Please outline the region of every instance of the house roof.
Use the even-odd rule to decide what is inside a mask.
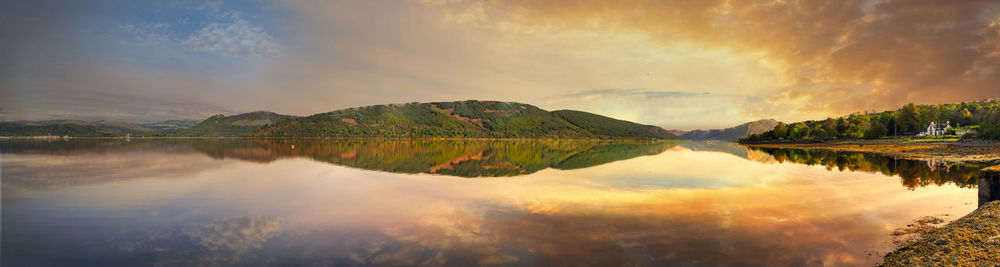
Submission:
[[[933,127],[934,128],[937,130],[944,130],[951,125],[949,124],[951,123],[933,123],[933,122],[927,127],[929,128]]]

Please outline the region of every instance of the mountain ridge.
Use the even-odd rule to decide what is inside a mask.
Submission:
[[[468,100],[464,101],[393,104],[365,106],[332,111],[280,122],[255,131],[251,136],[273,137],[317,136],[324,137],[434,137],[457,138],[591,138],[606,139],[629,138],[672,139],[678,138],[660,127],[635,123],[581,111],[558,110],[550,112],[529,104],[513,102]]]
[[[34,121],[0,122],[0,136],[47,136],[106,137],[132,135],[143,136],[204,137],[374,137],[401,138],[534,138],[601,139],[677,139],[677,136],[658,126],[640,124],[583,111],[567,110],[548,111],[529,104],[513,102],[467,100],[463,101],[393,104],[356,107],[304,116],[285,115],[267,111],[257,111],[233,115],[213,115],[201,121],[171,120],[139,124],[128,122],[106,121]]]
[[[750,136],[751,135],[769,131],[778,125],[779,121],[772,119],[762,119],[760,120],[752,121],[735,126],[723,129],[697,130],[688,131],[680,135],[681,138],[693,140],[718,140],[733,141]]]
[[[255,131],[264,126],[291,119],[298,118],[297,116],[280,114],[268,111],[255,111],[230,116],[220,115],[222,114],[214,115],[190,127],[182,129],[168,135],[179,136],[202,136],[225,137],[239,137]]]

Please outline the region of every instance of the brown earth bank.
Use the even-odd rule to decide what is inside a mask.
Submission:
[[[899,158],[923,160],[932,159],[950,162],[961,162],[974,161],[978,162],[995,161],[1000,161],[1000,142],[992,141],[972,141],[934,142],[894,139],[884,139],[882,140],[859,140],[843,141],[811,142],[757,143],[744,145],[750,147],[782,148],[797,149],[821,149],[839,151],[862,152],[876,153]]]
[[[917,241],[896,250],[885,255],[884,260],[879,266],[996,266],[1000,261],[1000,201],[993,201],[983,205],[973,212],[942,227],[936,229],[924,235]]]

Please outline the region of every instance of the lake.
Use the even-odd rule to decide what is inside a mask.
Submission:
[[[348,140],[316,139],[134,139],[0,140],[0,176],[2,180],[2,223],[0,249],[3,266],[293,265],[456,266],[487,265],[537,266],[704,265],[873,265],[894,247],[891,232],[927,215],[953,220],[976,209],[979,165],[904,160],[869,154],[777,149],[751,149],[727,143],[681,142]]]

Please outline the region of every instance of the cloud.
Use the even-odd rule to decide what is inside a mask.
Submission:
[[[0,28],[0,56],[6,63],[0,66],[0,106],[7,108],[7,120],[40,120],[53,118],[126,120],[136,122],[169,119],[203,119],[213,114],[231,114],[271,107],[258,105],[254,83],[263,60],[261,56],[277,50],[272,33],[263,30],[267,25],[261,18],[261,11],[245,6],[239,6],[213,13],[190,6],[175,6],[164,3],[96,1],[85,4],[75,3],[71,5],[53,0],[18,3],[0,11],[0,24],[25,26]],[[212,34],[212,22],[226,35],[215,40],[197,35],[204,27],[207,34]],[[194,46],[184,43],[190,37],[200,45]],[[127,10],[131,12],[118,12],[109,10]],[[217,14],[230,14],[223,18]]]
[[[0,64],[0,104],[8,108],[8,118],[36,118],[58,113],[96,117],[106,113],[144,115],[146,106],[165,106],[191,99],[229,110],[264,110],[303,115],[363,105],[420,101],[484,99],[532,103],[547,109],[570,108],[674,128],[713,127],[771,117],[784,121],[825,118],[862,110],[895,108],[907,102],[942,103],[998,96],[1000,83],[1000,7],[995,1],[859,0],[836,1],[678,0],[647,0],[625,1],[428,0],[424,1],[349,1],[213,2],[171,6],[130,1],[127,9],[138,12],[108,12],[120,2],[72,3],[26,1],[0,11],[0,23],[26,26],[1,28],[0,57],[8,64]],[[82,102],[94,91],[111,99],[117,94],[129,96],[99,106]],[[678,94],[697,91],[713,93],[704,95]],[[166,95],[169,103],[154,103]]]
[[[626,3],[598,1],[557,1],[497,0],[493,1],[469,1],[447,5],[453,14],[480,14],[477,19],[458,22],[515,33],[538,32],[596,31],[611,35],[638,33],[658,41],[662,46],[691,45],[708,50],[724,50],[739,54],[758,54],[777,67],[784,83],[773,85],[830,105],[823,113],[841,113],[870,108],[892,108],[907,102],[938,103],[994,97],[1000,92],[999,25],[1000,9],[996,1],[913,1],[891,0],[816,1],[802,0],[778,1],[630,1]],[[825,91],[814,87],[841,88],[846,84],[855,87],[874,87],[870,90],[851,90],[840,97],[824,98]]]
[[[767,94],[774,79],[775,66],[754,55],[737,55],[721,50],[707,51],[694,46],[666,46],[648,36],[632,32],[511,30],[501,22],[480,27],[479,23],[491,22],[492,13],[466,15],[448,10],[456,1],[436,1],[427,7],[415,2],[398,3],[370,1],[364,2],[290,2],[288,9],[293,12],[286,27],[297,29],[282,35],[290,43],[273,62],[268,73],[277,79],[262,82],[259,86],[271,88],[295,88],[301,93],[291,94],[275,90],[269,91],[262,97],[281,103],[296,103],[285,107],[305,114],[363,105],[420,101],[440,101],[474,99],[515,101],[535,104],[545,109],[569,108],[593,112],[623,119],[642,118],[641,123],[664,124],[668,119],[680,119],[677,124],[692,128],[696,124],[718,126],[738,121],[745,122],[744,116],[719,117],[736,111],[731,107],[717,108],[716,116],[696,118],[687,112],[662,116],[669,108],[698,105],[700,110],[707,109],[706,102],[671,103],[667,97],[659,97],[660,102],[622,103],[623,96],[608,97],[608,101],[596,101],[580,104],[557,101],[569,93],[614,88],[648,88],[652,91],[681,92],[696,90],[711,91],[726,99],[722,106],[745,100],[747,95]],[[467,22],[453,21],[461,16],[469,17]],[[712,101],[706,97],[697,101]]]
[[[119,25],[117,30],[125,35],[125,41],[133,45],[143,45],[160,50],[166,50],[172,47],[182,47],[191,51],[238,58],[255,57],[263,57],[277,54],[278,46],[271,34],[264,30],[263,26],[244,18],[248,17],[243,12],[236,10],[221,10],[221,2],[206,2],[195,10],[206,11],[199,15],[207,20],[201,26],[193,29],[183,26],[174,29],[171,24],[160,22],[124,23]],[[187,17],[180,24],[190,23]]]
[[[193,33],[185,40],[181,43],[196,51],[211,53],[227,56],[246,57],[244,56],[261,57],[273,55],[278,52],[278,46],[272,37],[259,26],[254,26],[243,20],[238,20],[228,23],[211,23]]]
[[[810,90],[801,89],[785,91],[771,98],[771,101],[785,101],[802,99],[810,101],[834,99],[853,94],[858,89],[845,87],[821,87]]]
[[[223,12],[223,13],[219,15],[219,18],[222,18],[234,20],[241,20],[243,16],[242,12],[230,10],[230,11]]]
[[[185,231],[185,234],[198,241],[199,244],[205,248],[212,251],[232,251],[237,255],[241,255],[250,251],[261,248],[263,244],[272,238],[283,228],[280,219],[271,217],[242,217],[238,218],[230,218],[207,224],[195,226]]]
[[[214,12],[218,12],[221,8],[224,2],[220,1],[207,1],[201,5],[196,9],[199,10],[206,10]]]
[[[129,37],[132,42],[139,45],[162,45],[174,42],[169,31],[170,25],[165,23],[158,23],[142,24],[138,25],[130,23],[126,23],[118,25],[117,30]]]
[[[767,116],[756,110],[767,100],[760,98],[734,94],[721,94],[705,92],[662,91],[641,89],[605,89],[577,91],[547,98],[542,104],[553,109],[570,109],[583,110],[615,118],[663,126],[673,129],[719,128],[728,127]]]
[[[581,97],[586,98],[608,96],[608,95],[617,96],[633,96],[658,98],[663,97],[679,97],[702,96],[710,95],[712,93],[706,92],[690,92],[668,91],[653,91],[637,88],[632,89],[607,89],[589,90],[573,92],[564,95],[564,97],[571,98]]]

